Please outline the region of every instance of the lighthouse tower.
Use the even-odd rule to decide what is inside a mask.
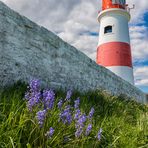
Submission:
[[[127,7],[126,2],[125,0],[102,0],[102,10],[99,14],[98,16],[98,20],[100,24],[99,41],[97,51],[97,63],[105,67],[113,72],[117,75],[124,79],[132,84],[134,84],[133,70],[132,63],[131,50],[130,45],[129,30],[128,23],[130,19],[130,15],[129,10]]]

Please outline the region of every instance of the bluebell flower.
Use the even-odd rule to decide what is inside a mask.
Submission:
[[[55,129],[54,131],[53,127],[50,127],[49,131],[46,132],[45,136],[49,138],[51,138],[53,136]]]
[[[41,93],[42,92],[34,92],[30,93],[30,97],[28,94],[28,98],[29,97],[27,101],[29,102],[27,102],[27,106],[30,112],[31,110],[32,112],[32,108],[38,104],[40,103]]]
[[[67,91],[66,98],[65,99],[66,101],[70,101],[70,99],[72,95],[72,90],[71,89]]]
[[[91,119],[92,119],[94,112],[95,111],[93,107],[92,107],[89,113],[89,114],[88,118]]]
[[[75,110],[74,120],[75,118],[75,120],[79,119],[79,117],[81,113],[80,109],[76,109],[78,110]]]
[[[39,86],[40,88],[40,84],[39,80],[31,80],[29,85],[29,89],[25,94],[25,100],[27,100],[27,106],[30,111],[32,111],[32,108],[38,104],[40,103],[41,94],[40,90]]]
[[[36,113],[36,117],[38,121],[38,123],[40,126],[41,128],[43,126],[46,115],[46,110],[42,110],[44,111],[39,111]]]
[[[24,99],[28,101],[30,98],[30,92],[26,92],[25,95]]]
[[[80,115],[75,124],[76,130],[75,135],[77,138],[80,137],[83,132],[84,123],[86,122],[86,118],[87,119],[85,114],[81,114],[83,115]]]
[[[76,98],[78,99],[74,101],[74,107],[75,109],[79,108],[80,100],[80,98]]]
[[[47,109],[52,109],[54,105],[55,98],[55,94],[53,90],[44,90],[43,92],[43,96],[44,108]]]
[[[63,111],[61,111],[60,116],[60,121],[61,119],[63,123],[66,124],[66,123],[70,124],[72,121],[72,117],[70,109],[70,105],[67,105]]]
[[[82,135],[83,131],[83,128],[81,126],[79,129],[78,127],[75,133],[75,137],[78,138]]]
[[[89,135],[92,129],[92,124],[89,124],[87,127],[85,134],[87,137]]]
[[[34,80],[31,80],[29,84],[29,88],[33,91],[39,91],[40,87],[40,81],[36,79],[32,79]]]
[[[61,109],[63,104],[63,100],[61,98],[58,103],[58,108]]]
[[[85,114],[82,114],[77,121],[77,123],[78,125],[83,127],[85,122],[86,122],[87,117],[86,116]]]
[[[99,132],[98,130],[97,138],[100,142],[101,139],[102,133],[102,128],[100,128]]]

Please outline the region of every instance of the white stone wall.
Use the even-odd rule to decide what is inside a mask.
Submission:
[[[123,94],[136,100],[140,102],[144,103],[146,99],[144,94],[138,89],[127,82],[118,77],[114,74],[108,70],[98,65],[84,54],[55,35],[51,32],[44,28],[39,26],[33,22],[22,16],[10,9],[1,2],[0,3],[0,87],[8,86],[19,80],[27,82],[32,78],[37,78],[42,80],[44,86],[49,86],[53,88],[58,88],[69,89],[67,88],[77,89],[81,91],[87,91],[99,89],[102,89],[114,95],[118,95]]]

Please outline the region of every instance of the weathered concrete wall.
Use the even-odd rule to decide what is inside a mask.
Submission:
[[[105,90],[114,95],[118,95],[123,94],[136,99],[139,102],[145,102],[145,95],[138,89],[127,82],[126,82],[108,70],[98,65],[81,52],[76,49],[65,42],[51,32],[44,28],[39,26],[31,21],[15,12],[0,2],[0,87],[10,85],[19,80],[28,81],[32,78],[38,78],[42,80],[44,86],[50,84],[51,87],[56,88],[62,87],[63,88],[69,88],[78,89],[82,91],[101,89]]]

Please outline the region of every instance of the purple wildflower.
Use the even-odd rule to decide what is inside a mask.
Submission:
[[[41,93],[39,88],[40,84],[39,80],[31,80],[29,86],[29,91],[25,93],[25,100],[29,101],[27,102],[27,106],[30,111],[32,111],[32,108],[38,104],[40,103]]]
[[[31,80],[29,84],[30,89],[34,91],[39,91],[40,85],[40,81],[35,79],[33,80]]]
[[[55,96],[55,94],[53,90],[44,90],[43,92],[43,96],[44,108],[47,109],[52,109],[54,104]]]
[[[61,98],[58,103],[58,108],[61,109],[63,104],[63,100]]]
[[[78,138],[80,137],[83,132],[83,128],[81,127],[77,129],[75,133],[75,137]]]
[[[38,104],[40,103],[41,93],[42,92],[34,92],[30,93],[30,96],[28,95],[27,94],[28,98],[27,106],[30,111],[32,111],[32,108]]]
[[[80,100],[80,98],[76,98],[78,99],[74,101],[75,105],[74,103],[74,107],[75,109],[79,108]]]
[[[87,137],[89,135],[92,129],[92,124],[89,124],[87,127],[85,134]]]
[[[102,128],[100,128],[99,132],[98,130],[97,138],[100,142],[101,139],[102,131]]]
[[[75,135],[77,138],[80,137],[83,132],[84,123],[86,122],[86,115],[85,114],[81,114],[83,115],[79,116],[78,120],[77,120],[75,125],[76,129]]]
[[[45,136],[49,138],[51,138],[53,135],[55,130],[51,127],[50,127],[49,131],[46,132]]]
[[[44,111],[39,111],[36,113],[36,117],[38,121],[38,123],[40,126],[41,128],[43,126],[46,115],[46,110],[42,110]]]
[[[64,110],[60,113],[60,121],[61,119],[63,123],[66,124],[66,123],[70,124],[72,121],[72,117],[70,109],[70,108],[69,104],[68,106],[66,106]]]
[[[83,127],[85,122],[86,122],[86,115],[84,114],[80,116],[77,122],[78,125]]]
[[[92,107],[89,113],[89,116],[88,116],[90,120],[93,116],[94,112],[95,111],[93,107]]]
[[[27,100],[31,99],[30,98],[30,92],[26,92],[25,95],[24,99]]]
[[[65,100],[68,101],[69,101],[72,95],[72,90],[71,89],[67,91],[67,94]]]
[[[79,119],[79,117],[81,113],[80,109],[77,109],[75,112],[74,118],[75,120]]]

